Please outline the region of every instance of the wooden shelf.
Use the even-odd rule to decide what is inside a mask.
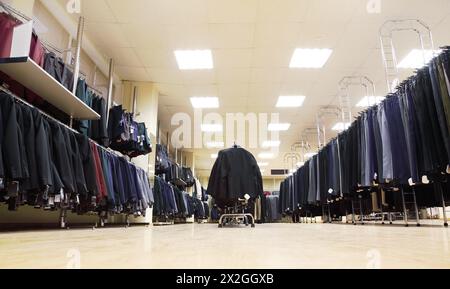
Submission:
[[[17,58],[6,58],[0,59],[0,70],[38,95],[51,104],[75,119],[84,120],[95,120],[100,119],[100,115],[89,107],[72,93],[32,60],[28,57],[19,57]]]

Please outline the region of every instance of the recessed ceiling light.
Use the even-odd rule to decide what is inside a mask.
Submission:
[[[263,148],[271,148],[278,147],[282,144],[281,143],[280,141],[264,141],[262,145]]]
[[[189,100],[191,100],[191,103],[194,108],[219,108],[219,99],[216,97],[193,97]]]
[[[257,164],[259,165],[257,166],[262,167],[266,167],[270,164],[266,162],[261,162]]]
[[[223,126],[220,124],[202,124],[201,127],[202,132],[222,132],[223,130]]]
[[[209,142],[205,145],[209,148],[223,148],[225,146],[224,142]]]
[[[277,103],[276,107],[279,108],[289,108],[294,107],[292,108],[300,107],[302,106],[304,102],[306,97],[304,96],[280,96]]]
[[[212,54],[211,50],[178,50],[174,52],[178,65],[179,69],[182,70],[213,69],[214,67]]]
[[[261,159],[272,159],[276,156],[272,153],[261,153],[257,156]]]
[[[386,97],[376,96],[367,96],[360,100],[356,106],[362,108],[368,107],[381,103],[385,98]]]
[[[318,154],[316,153],[308,153],[303,156],[307,159],[309,159],[315,156],[316,155]]]
[[[340,122],[336,124],[335,125],[332,129],[334,131],[343,131],[347,129],[351,126],[351,123],[346,123]]]
[[[217,159],[218,158],[218,154],[211,154],[211,158],[213,159]]]
[[[417,69],[421,68],[430,62],[430,61],[433,57],[441,52],[440,50],[427,50],[413,49],[397,66],[398,68],[407,69]]]
[[[330,49],[296,49],[291,59],[290,68],[322,68],[327,62],[331,55],[333,51]]]
[[[269,123],[268,130],[271,131],[286,131],[290,129],[291,124],[287,123],[271,123],[270,125]]]

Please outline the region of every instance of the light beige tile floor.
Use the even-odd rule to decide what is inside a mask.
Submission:
[[[5,233],[0,234],[0,268],[178,268],[182,269],[195,268],[241,269],[252,268],[450,268],[450,230],[442,227],[406,227],[360,226],[320,224],[278,224],[258,225],[256,229],[244,228],[218,229],[216,225],[202,224],[163,227],[107,228],[109,229]]]

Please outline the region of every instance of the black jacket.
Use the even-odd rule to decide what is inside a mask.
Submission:
[[[262,176],[256,160],[251,153],[242,148],[231,148],[220,152],[212,171],[208,187],[208,194],[212,196],[219,205],[231,205],[235,203],[238,198],[242,198],[247,194],[253,198],[263,194]]]

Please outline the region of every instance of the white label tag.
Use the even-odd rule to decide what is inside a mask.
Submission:
[[[80,204],[79,195],[76,195],[76,203],[79,204]]]
[[[3,188],[4,186],[4,182],[3,178],[0,178],[0,187]]]
[[[410,186],[414,186],[415,184],[412,179],[413,178],[409,178],[408,181],[408,182]]]
[[[330,188],[328,191],[329,194],[331,194],[335,191],[334,190]]]
[[[425,184],[429,184],[430,182],[427,176],[425,174],[422,178],[422,183]]]
[[[450,165],[448,165],[447,168],[447,174],[450,174]]]
[[[56,202],[54,203],[60,203],[61,201],[61,196],[59,195],[55,195],[54,201]]]
[[[55,204],[55,198],[54,197],[50,197],[49,200],[49,205],[52,206]]]

